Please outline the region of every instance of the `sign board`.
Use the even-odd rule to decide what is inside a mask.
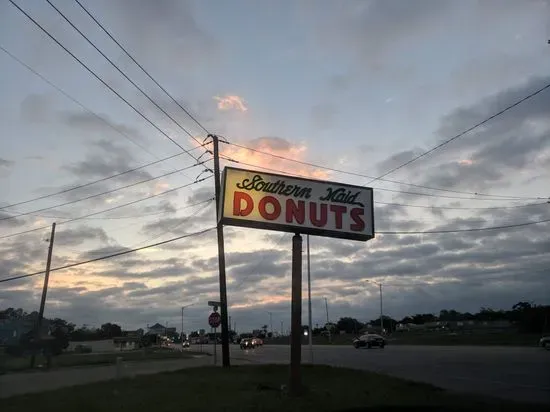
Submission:
[[[374,238],[373,195],[372,188],[344,184],[227,167],[223,171],[221,209],[219,214],[222,224],[228,225],[289,232],[364,241]]]
[[[208,301],[208,306],[210,306],[214,307],[215,312],[216,311],[218,307],[222,306],[221,305],[221,302],[217,301]]]
[[[215,312],[214,312],[209,315],[208,320],[209,325],[213,328],[216,328],[220,326],[221,320],[221,316],[219,313]]]

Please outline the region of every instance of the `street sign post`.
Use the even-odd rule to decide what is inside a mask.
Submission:
[[[208,322],[210,326],[214,329],[214,365],[216,365],[217,361],[217,346],[216,348],[217,341],[216,343],[217,339],[216,333],[217,327],[219,327],[221,323],[221,315],[217,312],[213,312],[209,315],[208,320]]]

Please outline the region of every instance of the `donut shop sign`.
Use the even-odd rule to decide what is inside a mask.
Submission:
[[[219,214],[222,224],[279,231],[365,241],[374,238],[373,199],[373,190],[369,188],[338,183],[307,179],[241,169],[225,167],[222,178],[222,195],[221,210]]]

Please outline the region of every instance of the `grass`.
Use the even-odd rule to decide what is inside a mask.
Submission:
[[[58,356],[52,357],[52,361],[51,368],[61,368],[66,367],[114,364],[117,357],[121,357],[125,361],[143,361],[163,359],[185,359],[197,354],[199,352],[168,350],[170,349],[149,349],[143,350],[102,353],[79,354],[68,352]],[[11,372],[30,370],[30,357],[12,357],[4,354],[0,354],[0,371]],[[46,358],[41,355],[36,357],[36,365],[46,365]]]
[[[173,411],[289,411],[324,411],[367,410],[404,410],[388,408],[392,406],[404,407],[421,406],[423,410],[460,411],[478,410],[491,411],[544,410],[542,406],[521,404],[477,396],[451,393],[430,385],[412,382],[368,372],[325,366],[303,366],[302,371],[306,392],[299,397],[292,397],[280,386],[287,383],[289,367],[280,365],[265,365],[261,366],[233,366],[230,370],[212,367],[185,369],[180,371],[74,387],[44,393],[12,397],[2,400],[2,412],[36,410],[57,412],[144,411],[166,412]]]

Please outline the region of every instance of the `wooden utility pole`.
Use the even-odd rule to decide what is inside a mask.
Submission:
[[[302,392],[301,377],[301,352],[302,330],[301,324],[302,308],[302,236],[299,234],[294,234],[292,241],[292,264],[291,319],[291,341],[290,378],[290,393],[293,395],[298,395]]]
[[[218,136],[210,134],[209,137],[212,138],[213,144],[215,192],[216,204],[217,228],[218,253],[219,273],[220,303],[221,325],[222,351],[222,363],[223,367],[230,367],[229,337],[228,316],[227,297],[226,274],[223,225],[220,219],[221,206],[221,187],[220,174],[219,151],[219,141]]]
[[[35,336],[35,342],[39,340],[41,333],[43,317],[48,288],[49,278],[53,249],[55,233],[56,223],[53,223],[50,236],[45,275],[41,300],[38,317],[36,325]],[[34,349],[31,358],[31,363],[30,365],[33,369],[35,362],[35,351]]]
[[[310,361],[313,365],[313,353],[312,338],[313,334],[312,323],[312,313],[311,290],[311,279],[310,256],[310,246],[309,235],[306,236],[307,250],[307,266],[308,288],[308,333],[310,357]]]

